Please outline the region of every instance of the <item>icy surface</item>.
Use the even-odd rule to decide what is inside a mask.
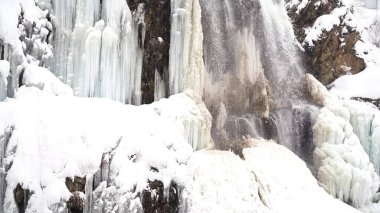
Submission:
[[[353,104],[341,102],[337,99],[332,98],[325,101],[325,107],[321,109],[320,113],[313,128],[313,138],[316,148],[314,152],[314,162],[319,183],[333,196],[347,202],[351,202],[354,207],[363,207],[377,200],[377,191],[380,185],[379,178],[375,171],[374,165],[377,166],[379,162],[373,161],[371,162],[365,149],[370,136],[369,132],[366,132],[366,118],[353,113],[351,108]]]

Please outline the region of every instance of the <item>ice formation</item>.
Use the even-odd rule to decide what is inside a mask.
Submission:
[[[377,191],[380,184],[378,175],[376,173],[374,165],[377,167],[378,163],[371,158],[372,163],[366,152],[369,148],[369,140],[371,136],[368,127],[368,120],[372,116],[363,116],[362,113],[367,114],[368,109],[362,107],[364,103],[353,101],[343,101],[334,96],[327,93],[322,84],[313,80],[310,76],[308,82],[315,85],[308,85],[314,92],[311,93],[315,100],[323,104],[324,107],[320,110],[317,120],[313,127],[313,141],[315,146],[314,157],[314,165],[317,172],[318,182],[332,195],[337,198],[350,203],[356,207],[363,207],[376,200],[378,196]]]
[[[9,77],[10,66],[9,62],[4,60],[0,60],[0,101],[4,100],[7,96],[7,81],[8,75]]]
[[[142,49],[138,41],[145,38],[139,38],[139,26],[144,24],[144,5],[140,4],[137,10],[133,14],[130,10],[126,2],[121,0],[113,1],[103,1],[101,5],[99,0],[78,1],[71,0],[69,1],[53,1],[53,7],[56,18],[56,27],[55,52],[56,54],[53,71],[66,83],[72,86],[76,95],[87,97],[105,97],[125,103],[139,105],[141,102],[141,93]]]
[[[169,70],[169,90],[170,94],[175,94],[183,91],[187,89],[191,89],[199,95],[202,95],[203,91],[204,74],[203,53],[203,35],[201,21],[201,9],[199,0],[173,0],[171,4],[172,18],[170,49]]]

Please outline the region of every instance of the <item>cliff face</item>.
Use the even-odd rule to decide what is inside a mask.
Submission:
[[[305,4],[299,1],[294,4],[294,1],[286,0],[287,4],[288,14],[292,20],[295,34],[298,40],[305,50],[305,54],[309,65],[310,72],[320,81],[326,85],[331,83],[340,76],[347,74],[355,74],[361,71],[366,67],[363,59],[358,57],[355,52],[354,47],[357,41],[361,40],[359,33],[354,26],[350,25],[353,11],[352,8],[343,5],[341,0],[324,1],[318,0],[310,0]],[[322,29],[317,39],[311,42],[307,42],[308,33],[317,28],[320,23],[318,19],[323,16],[334,16],[340,20],[329,29]]]

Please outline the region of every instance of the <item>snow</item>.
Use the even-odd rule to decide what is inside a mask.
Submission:
[[[255,140],[249,139],[253,147],[244,149],[244,160],[235,155],[230,152],[222,151],[201,151],[194,154],[189,163],[194,182],[189,195],[189,212],[306,212],[358,212],[358,211],[339,201],[328,195],[322,188],[318,186],[317,182],[308,169],[305,163],[290,151],[284,147],[273,142],[268,142],[261,139]]]
[[[371,66],[366,68],[365,70],[357,74],[353,75],[345,75],[341,77],[334,81],[331,85],[333,87],[330,92],[334,93],[343,98],[348,99],[352,97],[361,97],[373,99],[380,99],[380,85],[378,81],[380,78],[380,66],[378,67]]]
[[[0,103],[0,129],[13,126],[12,135],[6,145],[4,162],[7,169],[4,212],[16,212],[17,208],[13,198],[13,190],[18,183],[33,192],[28,204],[27,211],[46,212],[55,212],[64,207],[66,201],[71,195],[65,185],[65,177],[87,176],[86,193],[85,209],[93,208],[95,212],[103,209],[108,213],[116,206],[122,210],[141,210],[141,201],[138,196],[147,186],[147,180],[161,180],[167,188],[173,180],[179,186],[181,207],[188,212],[305,212],[357,212],[356,210],[334,199],[320,188],[305,163],[286,148],[271,142],[250,139],[249,143],[253,147],[243,150],[244,160],[230,152],[203,149],[209,147],[210,139],[211,118],[200,97],[190,91],[163,99],[150,105],[136,106],[126,105],[106,99],[92,98],[82,98],[69,95],[51,93],[33,86],[23,86],[18,91],[15,98]],[[99,183],[92,188],[91,179],[97,179],[97,172],[103,173]],[[365,168],[367,162],[363,162],[359,168]],[[192,146],[203,150],[195,152]],[[195,128],[187,128],[187,125],[195,125]],[[202,134],[203,138],[193,139]],[[356,188],[354,193],[363,191]],[[190,143],[195,141],[199,146]]]
[[[326,14],[328,15],[323,15],[318,18],[315,22],[312,28],[308,30],[307,31],[306,33],[307,35],[304,41],[308,46],[313,46],[313,41],[317,41],[318,39],[324,31],[328,32],[329,31],[335,26],[338,26],[340,23],[340,18],[334,15]]]
[[[210,132],[211,126],[204,126],[211,123],[210,117],[204,118],[201,111],[206,109],[199,101],[193,102],[189,95],[180,94],[153,104],[139,107],[127,105],[103,99],[89,99],[66,95],[56,95],[31,86],[19,88],[15,99],[9,99],[5,102],[0,103],[0,127],[14,126],[14,131],[6,149],[5,160],[7,165],[12,164],[6,175],[7,187],[5,198],[4,212],[12,212],[16,208],[13,197],[13,190],[18,183],[33,193],[28,205],[28,211],[49,212],[61,199],[67,200],[70,195],[65,185],[65,177],[92,175],[98,170],[103,154],[115,149],[111,154],[110,165],[111,185],[118,188],[117,193],[124,194],[136,186],[139,193],[146,187],[147,179],[157,179],[166,183],[175,178],[179,184],[184,176],[181,172],[183,166],[188,160],[192,152],[191,146],[188,142],[195,141],[193,134],[200,135],[204,132]],[[204,125],[190,131],[186,125]],[[199,139],[205,144],[210,140],[209,136]],[[159,173],[150,170],[151,167],[158,169]]]
[[[33,86],[45,91],[47,91],[52,94],[57,95],[63,94],[72,95],[73,93],[72,89],[70,87],[63,83],[51,73],[48,69],[34,65],[27,65],[24,71],[23,78],[23,83],[27,86]]]

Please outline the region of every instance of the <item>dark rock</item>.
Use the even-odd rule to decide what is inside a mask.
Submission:
[[[80,192],[74,192],[73,194],[67,202],[67,208],[69,213],[83,213],[84,205],[84,201],[83,197]]]
[[[66,186],[70,192],[84,192],[85,190],[86,178],[84,177],[79,177],[75,176],[73,181],[71,178],[67,177],[65,182]]]
[[[143,34],[143,30],[142,28],[140,33],[140,27],[145,28],[145,35],[141,37],[144,39],[138,43],[143,49],[143,56],[142,79],[141,85],[142,97],[142,103],[145,104],[152,103],[154,99],[155,73],[156,69],[163,79],[167,79],[168,73],[169,59],[170,37],[171,23],[170,25],[171,11],[171,7],[170,0],[128,0],[128,4],[131,10],[132,11],[136,12],[139,4],[144,3],[144,26],[139,24],[139,34]]]
[[[312,73],[315,77],[325,85],[332,83],[334,80],[343,75],[350,74],[355,74],[365,69],[365,64],[363,59],[356,56],[354,48],[356,43],[360,38],[359,33],[351,30],[346,34],[342,33],[343,26],[337,26],[328,32],[323,32],[322,39],[314,42],[314,47],[307,47],[305,48],[309,61],[313,68]]]
[[[27,189],[23,189],[21,185],[19,183],[14,190],[13,192],[14,194],[14,198],[18,208],[19,212],[20,213],[24,213],[26,209],[28,202],[28,201],[30,197],[30,191]]]
[[[174,213],[179,212],[179,200],[176,183],[172,182],[169,187],[166,191],[162,182],[157,180],[153,181],[149,181],[148,185],[148,189],[147,189],[142,192],[142,205],[145,213],[150,213],[152,212],[157,213]]]

